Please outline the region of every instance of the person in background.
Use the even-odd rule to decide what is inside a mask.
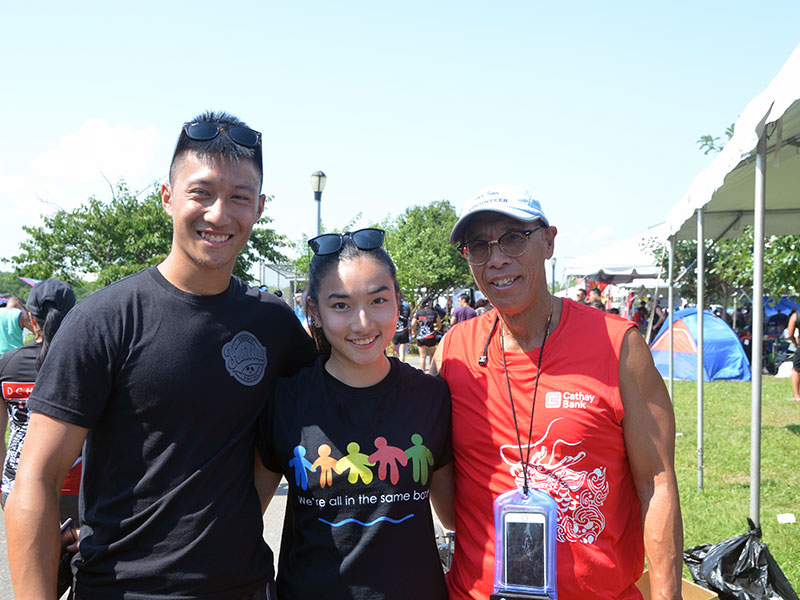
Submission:
[[[449,383],[452,399],[452,427],[456,490],[455,511],[457,542],[448,581],[450,600],[485,600],[492,593],[495,568],[494,502],[499,494],[532,486],[552,496],[557,507],[557,593],[562,600],[640,598],[635,584],[642,574],[646,554],[652,598],[680,599],[683,540],[679,498],[674,465],[675,424],[670,398],[643,339],[628,321],[549,294],[544,263],[553,256],[557,228],[549,223],[538,200],[518,186],[497,185],[485,189],[465,205],[450,238],[468,262],[477,286],[496,309],[451,329],[438,347],[433,368]]]
[[[589,291],[588,297],[586,303],[591,305],[596,302],[602,303],[602,299],[601,290],[597,287],[592,287]]]
[[[796,349],[793,356],[793,365],[791,375],[792,397],[788,400],[796,402],[800,402],[800,329],[797,322],[797,311],[793,309],[789,318],[787,326],[787,336],[790,342],[795,345]]]
[[[295,305],[294,308],[294,312],[296,316],[303,326],[306,327],[306,316],[303,307],[303,290],[301,289],[296,292],[294,296]]]
[[[0,383],[6,410],[0,413],[0,429],[4,432],[10,422],[8,448],[2,468],[2,505],[4,506],[14,484],[19,458],[29,421],[28,398],[33,389],[36,375],[48,352],[53,339],[64,317],[73,307],[76,301],[74,292],[69,285],[57,279],[49,279],[36,284],[30,291],[27,303],[27,312],[35,340],[24,346],[6,352],[0,359]],[[78,524],[78,495],[81,470],[79,458],[62,485],[60,507],[60,521],[70,518]]]
[[[634,313],[631,319],[634,323],[639,331],[643,336],[646,334],[647,318],[648,314],[645,302],[641,302],[637,309]]]
[[[651,334],[648,343],[652,343],[660,330],[667,317],[667,312],[660,304],[660,298],[655,298],[655,306],[653,314],[653,325],[651,329]]]
[[[36,375],[48,352],[53,339],[65,315],[72,309],[76,302],[75,294],[69,285],[57,279],[49,279],[36,284],[29,293],[26,307],[34,338],[33,342],[5,353],[0,359],[0,389],[7,408],[0,415],[0,428],[4,433],[7,422],[10,422],[8,450],[2,463],[2,506],[11,494],[16,477],[17,468],[30,417],[27,402],[35,383]],[[78,498],[81,476],[81,457],[73,465],[61,486],[59,504],[59,520],[65,525],[71,520],[72,525],[67,527],[62,540],[67,546],[58,565],[59,592],[63,594],[70,585],[72,577],[68,559],[75,553],[79,520],[78,511]],[[71,590],[68,598],[72,598]]]
[[[579,288],[576,294],[576,302],[583,304],[587,303],[586,302],[586,290],[582,288]]]
[[[27,312],[20,298],[16,296],[11,296],[8,300],[6,306],[0,309],[0,355],[12,349],[23,346],[23,331],[26,329],[31,330],[30,320]]]
[[[409,329],[410,325],[411,311],[409,303],[401,299],[398,309],[398,318],[396,324],[396,330],[391,343],[393,356],[397,357],[401,362],[405,362],[409,340]]]
[[[442,322],[438,313],[433,307],[433,300],[429,297],[424,297],[421,303],[421,307],[414,316],[410,324],[410,329],[415,338],[420,354],[420,368],[424,373],[428,373],[429,361],[432,359],[436,346],[439,342]]]
[[[458,299],[459,306],[453,310],[453,324],[456,324],[474,317],[477,316],[476,311],[469,304],[469,298],[467,294],[461,294]]]
[[[485,312],[486,312],[492,308],[488,301],[484,298],[480,298],[476,303],[475,310],[477,315],[479,316]]]

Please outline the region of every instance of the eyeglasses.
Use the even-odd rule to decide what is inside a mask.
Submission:
[[[385,235],[385,231],[377,228],[366,228],[351,232],[322,234],[309,240],[308,243],[315,255],[321,256],[333,254],[339,252],[343,246],[345,238],[350,238],[358,249],[363,250],[374,250],[380,248],[383,243]]]
[[[488,261],[491,253],[491,246],[497,244],[502,252],[508,256],[513,257],[520,256],[525,250],[527,242],[531,234],[545,226],[542,223],[533,228],[528,230],[512,230],[505,233],[496,240],[489,241],[483,240],[475,240],[461,243],[456,247],[462,255],[473,265],[483,265]]]
[[[196,141],[206,141],[216,138],[223,130],[233,142],[248,148],[257,148],[261,142],[261,133],[248,128],[235,126],[229,127],[223,125],[215,122],[198,122],[188,123],[184,124],[183,129],[187,137]]]

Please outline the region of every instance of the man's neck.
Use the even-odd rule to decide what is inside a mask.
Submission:
[[[550,335],[558,324],[560,319],[562,304],[559,299],[547,294],[533,306],[523,313],[512,315],[500,314],[503,330],[505,349],[510,352],[528,352],[541,346],[544,339],[546,327]]]
[[[180,264],[180,259],[171,252],[164,261],[156,266],[160,273],[170,284],[185,292],[198,295],[216,295],[224,292],[230,284],[231,271],[227,269],[202,269],[193,264],[189,266]]]

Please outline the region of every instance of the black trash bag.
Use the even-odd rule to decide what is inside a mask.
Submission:
[[[749,532],[723,541],[713,545],[703,545],[690,548],[684,552],[684,561],[697,584],[716,592],[722,600],[800,600],[766,546],[761,540],[762,531],[748,518]]]

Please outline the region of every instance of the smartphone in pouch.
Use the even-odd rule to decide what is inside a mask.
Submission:
[[[505,568],[504,578],[506,585],[534,588],[545,588],[548,582],[546,581],[547,547],[545,540],[545,515],[534,512],[513,512],[509,511],[503,515],[504,527],[504,545],[503,560]]]

